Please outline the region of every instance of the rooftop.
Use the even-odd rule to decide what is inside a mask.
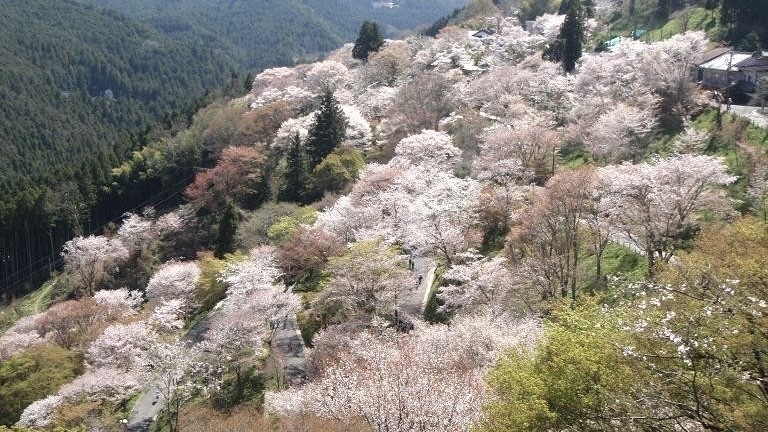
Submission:
[[[737,71],[738,69],[735,65],[751,57],[753,53],[745,53],[729,51],[714,58],[698,66],[704,69],[720,70],[725,71]]]

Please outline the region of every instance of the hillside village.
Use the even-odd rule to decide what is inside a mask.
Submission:
[[[758,94],[757,82],[768,74],[766,55],[715,46],[702,31],[687,31],[652,43],[627,37],[605,51],[584,50],[573,71],[564,74],[561,63],[541,57],[557,40],[567,16],[546,13],[526,25],[496,10],[445,26],[436,37],[417,36],[387,41],[360,60],[350,42],[318,62],[263,70],[247,94],[201,109],[189,126],[150,144],[113,172],[116,181],[165,175],[197,153],[209,155],[216,163],[199,170],[184,192],[186,203],[178,208],[131,213],[102,235],[75,238],[64,245],[64,267],[39,291],[2,312],[5,333],[0,338],[2,421],[19,421],[14,431],[215,431],[605,431],[758,431],[768,429],[768,290],[768,232],[765,219],[768,131],[730,112],[731,83],[752,83],[744,94]],[[584,22],[585,40],[596,40],[606,9]]]

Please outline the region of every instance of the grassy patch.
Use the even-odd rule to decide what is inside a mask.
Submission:
[[[722,34],[722,30],[718,24],[719,11],[708,11],[702,7],[697,7],[673,13],[670,19],[659,28],[647,32],[643,39],[649,41],[659,41],[670,37],[673,35],[684,33],[686,30],[690,31],[699,30],[704,31],[709,39],[719,39]]]
[[[625,280],[635,281],[644,279],[647,275],[648,271],[647,262],[645,258],[626,247],[611,242],[606,248],[602,256],[601,267],[602,278],[617,276]],[[579,284],[579,290],[582,292],[590,292],[594,290],[599,290],[604,284],[604,280],[597,281],[595,275],[597,263],[595,255],[590,254],[581,256],[581,268],[584,269],[584,275]]]
[[[62,277],[53,277],[38,289],[16,300],[7,306],[0,308],[0,334],[9,328],[20,318],[42,312],[46,310],[54,303],[68,298],[72,293],[72,288]]]
[[[57,346],[45,345],[30,348],[0,363],[0,419],[0,424],[10,425],[16,423],[25,407],[34,401],[55,393],[60,386],[71,381],[83,372],[83,359],[82,354],[73,352]]]

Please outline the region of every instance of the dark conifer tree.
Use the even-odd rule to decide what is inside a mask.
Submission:
[[[584,34],[584,8],[579,0],[563,0],[560,6],[559,12],[567,14],[565,20],[561,27],[558,37],[543,53],[543,57],[551,61],[561,62],[565,72],[570,72],[574,70],[576,62],[582,55],[582,42]]]
[[[365,21],[360,28],[359,34],[352,51],[353,58],[359,59],[365,61],[368,59],[370,52],[378,51],[384,44],[384,40],[377,23],[370,21]]]
[[[347,125],[347,120],[332,92],[326,91],[322,96],[319,111],[316,113],[314,125],[310,128],[306,147],[308,155],[308,172],[311,172],[321,161],[341,144],[345,138]]]
[[[219,221],[215,247],[214,256],[218,258],[223,258],[225,254],[230,253],[234,251],[234,242],[237,229],[239,216],[236,208],[232,202],[228,202]]]
[[[282,201],[303,202],[305,196],[305,192],[309,182],[307,154],[301,142],[298,132],[291,140],[286,152],[286,169],[283,175],[283,185],[278,197]]]

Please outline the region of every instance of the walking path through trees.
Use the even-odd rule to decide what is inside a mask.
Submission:
[[[273,350],[280,360],[282,365],[284,383],[288,386],[302,385],[306,379],[305,345],[298,326],[296,317],[293,316],[285,321],[284,325],[277,330],[274,336],[273,343]]]
[[[398,295],[398,308],[409,320],[418,319],[422,319],[424,308],[428,300],[430,288],[433,282],[436,268],[433,262],[430,258],[422,257],[414,257],[414,267],[412,271],[413,277],[413,283],[403,287]],[[421,275],[421,281],[418,280]]]

